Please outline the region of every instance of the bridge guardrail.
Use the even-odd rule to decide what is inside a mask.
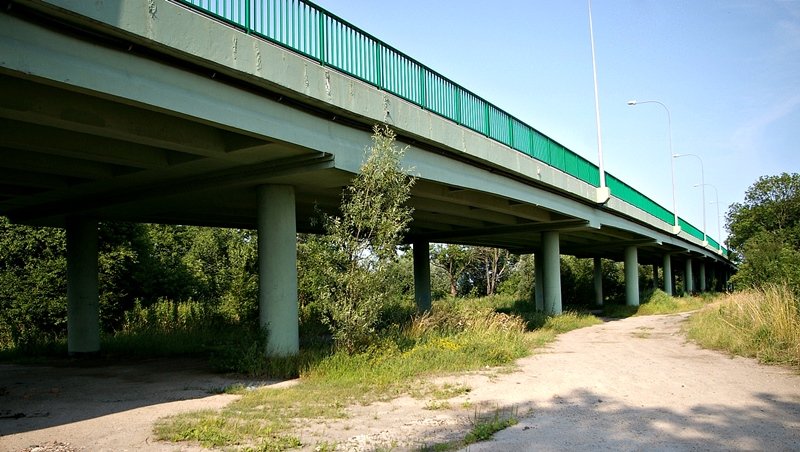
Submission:
[[[600,185],[599,167],[520,120],[386,43],[322,8],[306,0],[174,0],[252,34],[289,49],[386,91],[543,162],[595,187]],[[674,222],[673,213],[614,176],[606,172],[606,182],[613,196],[670,224]],[[678,219],[682,229],[702,241],[703,233],[684,220]],[[712,238],[707,242],[727,255],[728,251]]]

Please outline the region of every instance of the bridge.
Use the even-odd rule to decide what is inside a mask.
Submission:
[[[560,254],[594,259],[597,301],[602,303],[601,257],[624,262],[627,304],[639,305],[639,265],[652,265],[655,277],[662,268],[664,290],[671,294],[677,272],[688,291],[721,288],[732,268],[726,248],[674,214],[607,172],[602,185],[597,166],[475,94],[325,10],[302,0],[123,0],[103,3],[78,0],[0,0],[0,213],[14,222],[67,228],[68,348],[72,354],[99,350],[97,250],[97,222],[109,220],[257,228],[259,239],[260,319],[269,330],[268,354],[283,355],[298,352],[296,233],[319,232],[311,221],[315,206],[335,212],[344,188],[358,171],[374,124],[389,124],[407,148],[403,163],[419,179],[410,194],[414,215],[406,239],[413,244],[416,301],[421,310],[430,307],[429,243],[434,242],[501,247],[516,253],[536,254],[536,307],[553,315],[561,312]]]

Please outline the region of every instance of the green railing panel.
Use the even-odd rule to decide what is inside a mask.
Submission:
[[[319,30],[319,12],[310,6],[297,0],[282,1],[282,0],[245,1],[235,2],[209,2],[211,3],[234,4],[243,5],[239,7],[249,12],[249,31],[271,40],[316,59],[320,59]]]
[[[532,141],[531,146],[533,153],[533,157],[547,164],[551,162],[549,146],[550,140],[545,136],[537,131],[533,131],[531,135],[531,139]]]
[[[487,135],[491,138],[504,144],[512,148],[513,144],[511,129],[512,125],[512,119],[510,115],[492,105],[487,104],[489,115],[489,130]]]
[[[176,0],[226,23],[311,58],[321,63],[366,82],[497,141],[596,187],[600,185],[599,169],[596,165],[551,139],[540,132],[452,81],[385,43],[307,0]],[[606,182],[613,195],[669,224],[673,224],[673,214],[644,195],[610,174],[606,174]],[[683,228],[702,240],[702,233],[693,226],[681,220]]]
[[[512,139],[514,144],[514,148],[533,158],[534,156],[532,134],[534,133],[532,129],[517,119],[512,117]]]
[[[606,183],[614,196],[646,212],[671,225],[674,223],[674,215],[668,210],[649,198],[645,196],[611,174],[606,172]]]
[[[707,240],[709,244],[709,245],[718,250],[720,249],[720,244],[710,236],[707,236]]]
[[[702,241],[704,239],[703,232],[683,219],[684,218],[679,218],[679,224],[682,230],[688,233],[694,237]]]
[[[460,92],[460,124],[479,132],[485,134],[486,127],[488,119],[488,113],[485,107],[485,103],[474,94],[467,92]]]
[[[584,159],[579,156],[578,169],[578,178],[596,187],[600,187],[600,177],[599,170],[596,165]]]
[[[426,75],[426,84],[428,89],[426,91],[426,108],[442,116],[455,122],[460,122],[460,110],[457,106],[459,102],[457,87],[453,83],[437,74],[428,72]]]
[[[566,156],[563,147],[558,143],[552,140],[548,139],[550,160],[549,164],[554,167],[564,172],[566,168]]]

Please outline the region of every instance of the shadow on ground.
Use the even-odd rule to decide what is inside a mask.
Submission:
[[[115,364],[84,362],[71,363],[57,367],[7,364],[0,364],[0,436],[31,431],[90,419],[143,407],[181,400],[200,399],[220,392],[232,384],[269,384],[273,382],[250,382],[211,372],[206,362],[195,359],[180,358],[148,360],[131,363]]]
[[[520,423],[497,434],[493,440],[470,446],[469,451],[499,450],[687,450],[800,450],[800,400],[787,400],[768,393],[755,393],[759,403],[744,405],[732,400],[713,405],[697,405],[683,413],[668,408],[669,400],[665,399],[662,407],[631,406],[624,400],[615,400],[587,391],[577,391],[570,394],[554,397],[549,407],[535,408],[529,413],[520,413]]]

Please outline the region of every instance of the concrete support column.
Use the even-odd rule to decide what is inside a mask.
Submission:
[[[543,287],[544,283],[543,260],[543,256],[541,252],[534,255],[535,287],[534,286],[535,304],[536,312],[544,312],[544,291]]]
[[[672,283],[673,279],[671,265],[671,257],[669,254],[665,254],[663,258],[663,284],[664,292],[668,295],[673,295]]]
[[[66,225],[67,267],[67,341],[69,354],[93,353],[100,351],[99,293],[98,288],[98,234],[96,221],[84,218],[68,218]]]
[[[629,306],[639,306],[638,255],[636,246],[629,246],[625,248],[624,255],[624,265],[626,292],[626,304]]]
[[[297,291],[296,245],[295,195],[293,186],[284,185],[269,185],[257,187],[258,218],[259,302],[260,325],[268,330],[266,355],[271,356],[285,356],[297,354],[299,350],[299,327]]]
[[[548,315],[557,315],[562,313],[561,285],[560,276],[560,255],[559,232],[555,231],[542,232],[543,279],[544,309],[544,313]]]
[[[413,242],[413,264],[415,300],[418,312],[424,312],[431,310],[431,293],[430,258],[429,243],[426,241]]]
[[[694,289],[693,273],[692,268],[692,262],[691,258],[687,258],[685,267],[684,284],[686,293],[689,294],[693,293]]]
[[[595,306],[602,306],[603,304],[602,267],[602,261],[600,257],[594,257],[594,280],[595,302]]]
[[[699,267],[699,283],[700,287],[699,288],[701,292],[706,292],[707,287],[706,274],[706,265],[704,261],[701,261]]]

